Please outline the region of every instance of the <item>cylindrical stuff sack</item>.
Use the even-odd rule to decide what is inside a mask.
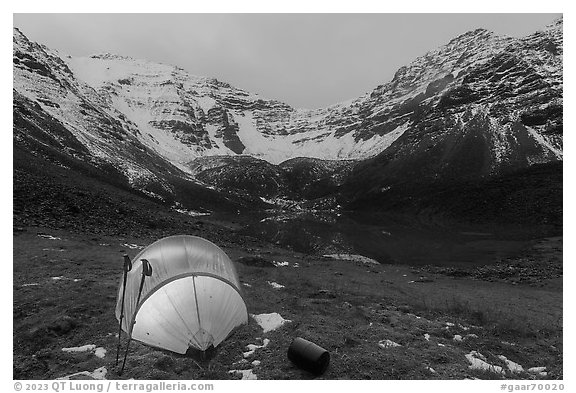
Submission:
[[[319,375],[325,372],[329,364],[330,358],[329,352],[323,348],[309,341],[299,337],[297,337],[292,342],[288,350],[288,359],[297,366],[314,374]]]

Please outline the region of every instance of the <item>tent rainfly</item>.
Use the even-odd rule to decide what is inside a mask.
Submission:
[[[233,263],[219,247],[203,238],[185,235],[179,235],[161,239],[152,244],[139,253],[133,261],[133,266],[125,275],[126,286],[124,291],[124,280],[121,281],[115,314],[123,329],[129,337],[152,346],[183,354],[190,348],[203,351],[211,346],[216,347],[229,336],[233,329],[248,322],[247,308],[240,291],[240,283]],[[122,303],[124,313],[121,319]]]

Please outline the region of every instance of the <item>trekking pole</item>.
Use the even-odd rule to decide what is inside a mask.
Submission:
[[[140,301],[141,294],[146,276],[151,276],[152,272],[152,268],[148,260],[142,258],[142,275],[138,295],[136,305],[137,308]],[[122,375],[125,365],[129,348],[132,339],[131,328],[129,334],[129,338],[126,349],[121,369],[118,375]],[[135,322],[136,321],[132,321],[132,327]]]
[[[128,255],[124,253],[123,280],[123,286],[121,304],[121,310],[119,322],[118,339],[117,351],[116,358],[115,366],[119,365],[118,364],[119,358],[119,354],[121,343],[121,339],[122,323],[124,315],[124,311],[125,295],[127,279],[127,273],[132,269],[132,263]]]

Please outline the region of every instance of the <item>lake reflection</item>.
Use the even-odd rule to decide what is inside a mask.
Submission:
[[[318,255],[338,253],[350,253],[363,255],[383,263],[415,265],[424,265],[428,264],[450,266],[491,264],[503,258],[515,256],[534,239],[541,235],[541,230],[536,228],[530,229],[515,227],[491,226],[457,225],[433,221],[424,221],[411,217],[394,217],[381,214],[361,213],[351,213],[339,215],[331,213],[291,213],[265,213],[249,217],[234,216],[234,220],[243,223],[242,233],[264,239],[299,252]]]

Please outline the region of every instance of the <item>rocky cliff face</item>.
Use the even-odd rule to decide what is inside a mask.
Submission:
[[[343,185],[348,194],[380,195],[395,187],[409,183],[451,182],[497,176],[535,164],[562,161],[562,19],[545,29],[522,39],[501,37],[482,29],[468,32],[399,69],[391,81],[356,99],[326,108],[313,110],[295,109],[281,102],[266,99],[212,78],[196,77],[177,67],[108,54],[79,58],[65,56],[28,40],[20,31],[14,29],[14,138],[17,143],[36,149],[47,146],[99,166],[110,165],[134,187],[144,189],[151,183],[169,193],[172,187],[166,176],[175,176],[192,181],[218,182],[220,186],[238,187],[237,165],[249,164],[244,172],[254,182],[262,174],[265,184],[250,186],[266,197],[296,189],[294,179],[305,178],[306,187],[322,179],[332,191]],[[352,175],[348,175],[352,162],[345,165],[319,164],[317,160],[360,160]],[[310,157],[297,165],[271,166],[295,157]],[[236,154],[260,159],[233,158]],[[331,181],[326,167],[335,171]],[[274,186],[272,180],[290,183]],[[326,190],[316,189],[312,194],[324,194]]]
[[[411,98],[391,109],[397,111],[407,104],[411,109],[403,116],[410,117],[410,126],[396,142],[377,156],[359,164],[347,187],[357,193],[384,194],[394,187],[416,182],[420,185],[443,182],[455,182],[501,175],[539,163],[562,161],[562,22],[558,21],[547,29],[522,39],[501,39],[482,29],[460,36],[444,47],[417,60],[408,67],[400,70],[392,82],[376,90],[381,92],[378,97],[392,96],[400,88],[414,89]],[[433,75],[422,65],[439,64],[434,69],[440,71]],[[384,118],[388,120],[394,117],[389,113]]]
[[[213,79],[195,77],[178,68],[112,55],[100,55],[87,58],[70,58],[65,60],[76,77],[90,86],[112,107],[117,109],[139,129],[140,141],[177,165],[185,163],[196,157],[219,155],[251,155],[275,164],[296,156],[303,156],[327,159],[351,159],[365,158],[375,154],[387,146],[401,134],[402,128],[374,132],[368,131],[369,137],[359,134],[356,128],[360,114],[352,107],[341,105],[319,110],[298,110],[278,101],[268,100]]]

